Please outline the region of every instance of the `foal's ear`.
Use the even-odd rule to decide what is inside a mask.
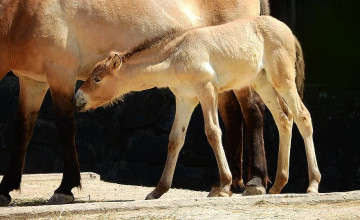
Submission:
[[[114,69],[119,69],[122,65],[122,58],[117,54],[115,54],[112,59],[111,63]]]

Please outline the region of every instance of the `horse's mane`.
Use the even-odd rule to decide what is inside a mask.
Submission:
[[[163,43],[166,43],[172,40],[173,40],[185,32],[179,30],[173,29],[170,30],[162,34],[152,38],[149,38],[145,40],[133,48],[131,49],[123,55],[124,61],[124,62],[129,59],[135,55],[150,49],[151,48],[155,47]]]

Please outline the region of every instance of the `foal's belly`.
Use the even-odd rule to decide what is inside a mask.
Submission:
[[[221,92],[229,90],[238,89],[248,86],[255,80],[258,74],[261,70],[262,68],[260,63],[254,63],[238,62],[237,65],[232,66],[228,64],[227,66],[220,70],[216,71],[217,75],[218,75],[218,79],[220,91]]]

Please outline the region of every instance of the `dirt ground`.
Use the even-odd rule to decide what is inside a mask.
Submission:
[[[82,173],[82,191],[74,189],[75,203],[73,204],[48,206],[46,202],[61,181],[61,174],[23,175],[22,192],[11,192],[13,200],[9,207],[0,207],[0,219],[152,219],[229,219],[360,219],[360,191],[356,191],[341,193],[329,193],[308,195],[304,194],[291,194],[269,195],[246,197],[236,194],[229,198],[207,198],[207,192],[178,189],[172,189],[158,200],[144,201],[145,196],[154,188],[147,187],[115,184],[101,181],[99,175],[92,173]]]

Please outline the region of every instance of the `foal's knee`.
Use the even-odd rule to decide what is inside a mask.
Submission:
[[[170,152],[175,151],[184,144],[184,141],[185,137],[184,137],[180,135],[180,136],[178,135],[170,134],[169,138],[168,147],[168,151]]]
[[[219,143],[221,143],[221,136],[222,134],[221,129],[216,126],[212,125],[214,126],[208,126],[205,128],[205,132],[209,143],[213,148],[218,146]]]
[[[286,134],[290,135],[292,131],[293,116],[291,112],[286,112],[288,113],[283,113],[279,116],[279,120],[280,124],[279,125],[281,128],[282,132],[286,132]]]
[[[296,124],[298,125],[300,132],[303,136],[311,136],[313,133],[313,129],[311,117],[309,112],[307,111],[309,110],[301,110],[298,117],[294,120],[296,120]]]

